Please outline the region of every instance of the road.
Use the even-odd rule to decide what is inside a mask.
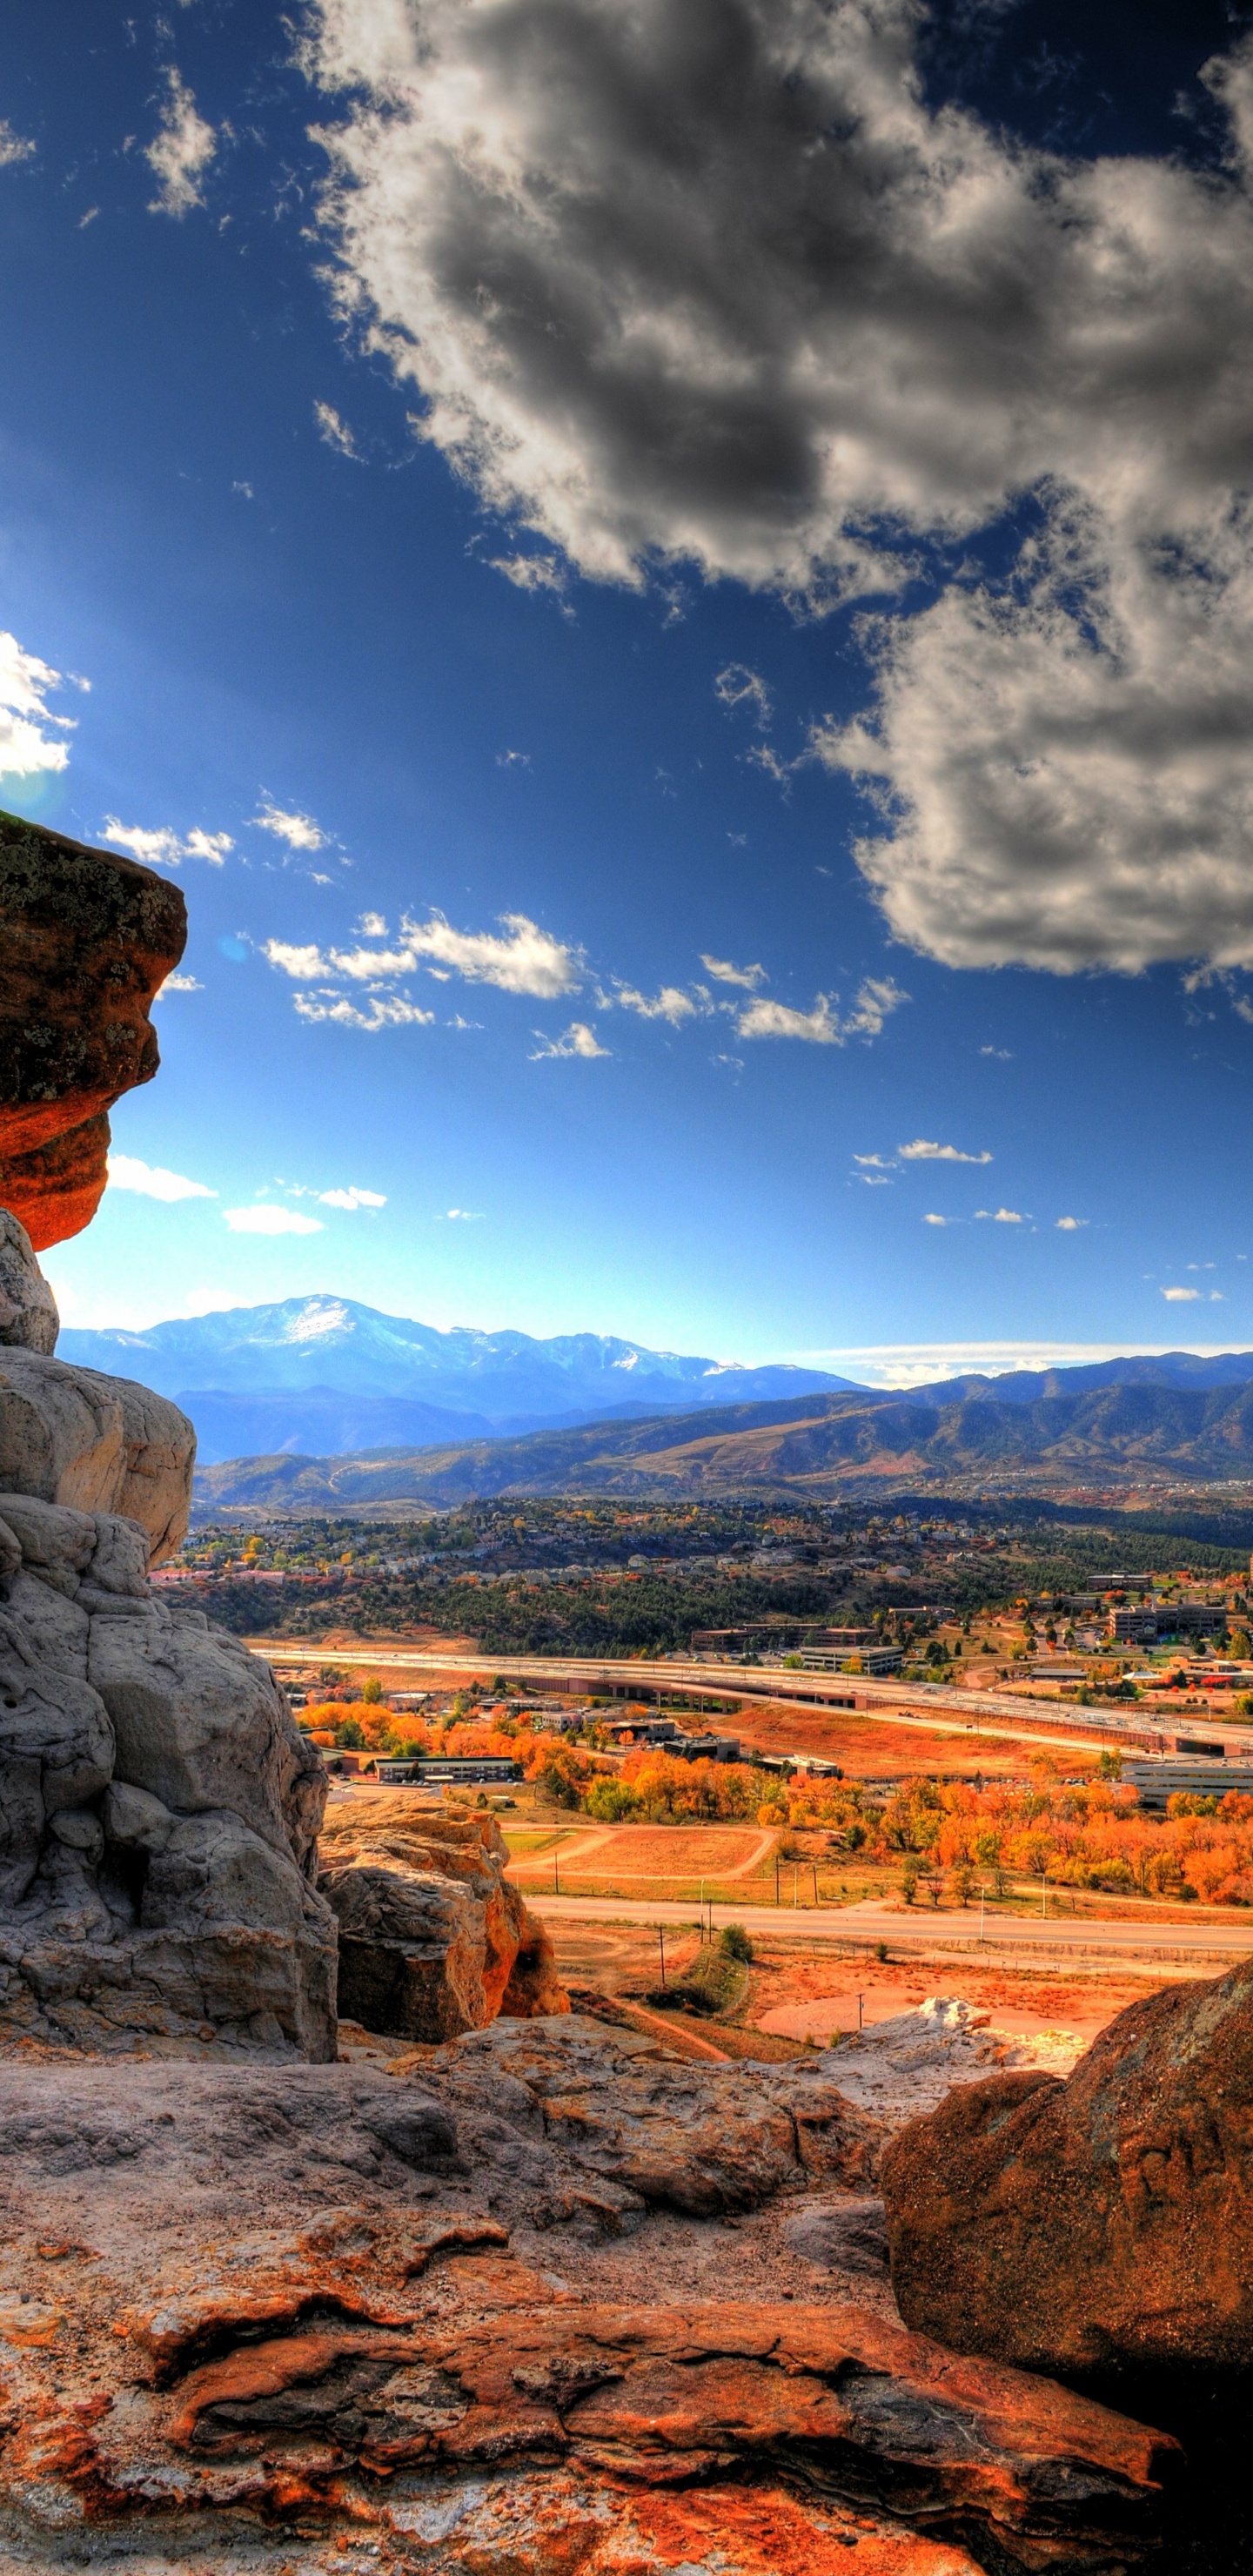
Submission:
[[[870,1901],[839,1908],[716,1904],[705,1910],[715,1929],[734,1922],[759,1937],[794,1937],[815,1942],[899,1945],[926,1937],[945,1946],[1026,1958],[1035,1955],[1139,1959],[1150,1963],[1213,1960],[1216,1964],[1253,1953],[1253,1923],[1236,1920],[1156,1923],[1081,1917],[987,1917],[981,1946],[977,1907],[966,1916],[895,1908]],[[693,1901],[572,1897],[540,1891],[527,1884],[527,1905],[544,1920],[572,1923],[608,1922],[691,1927],[698,1913]]]
[[[1126,1748],[1168,1749],[1168,1729],[1143,1713],[1133,1716],[1111,1710],[1081,1714],[1061,1702],[1025,1702],[1008,1694],[787,1670],[671,1659],[667,1662],[442,1654],[389,1645],[328,1649],[323,1641],[294,1647],[254,1638],[250,1649],[279,1670],[317,1658],[340,1667],[411,1671],[454,1683],[490,1672],[535,1686],[624,1695],[676,1692],[795,1704],[806,1709],[851,1708],[949,1735],[973,1731],[1003,1740],[1038,1742],[1042,1736],[1064,1748],[1089,1752],[1120,1742]],[[1220,1720],[1197,1717],[1208,1738],[1223,1735],[1229,1752],[1251,1756],[1253,1744],[1249,1729],[1223,1730]],[[1171,1738],[1178,1722],[1168,1721]]]

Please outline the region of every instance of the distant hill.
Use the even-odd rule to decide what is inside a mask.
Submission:
[[[1253,1478],[1253,1377],[1237,1385],[1207,1388],[1119,1383],[1006,1403],[982,1386],[947,1402],[916,1394],[849,1392],[768,1404],[743,1404],[630,1423],[608,1422],[508,1439],[480,1439],[409,1449],[382,1449],[339,1458],[254,1457],[205,1468],[197,1478],[197,1513],[229,1508],[308,1513],[392,1502],[446,1507],[476,1496],[568,1493],[715,1497],[735,1491],[862,1495],[902,1488],[1052,1493],[1084,1482],[1130,1483],[1150,1472],[1182,1482]]]
[[[459,1433],[520,1434],[553,1422],[565,1425],[621,1416],[652,1417],[666,1410],[847,1389],[851,1381],[828,1373],[783,1365],[746,1368],[590,1333],[539,1339],[514,1331],[441,1330],[323,1294],[158,1324],[145,1331],[63,1329],[57,1351],[66,1361],[138,1379],[182,1403],[195,1419],[206,1463],[260,1448],[333,1454],[371,1445],[420,1443]]]

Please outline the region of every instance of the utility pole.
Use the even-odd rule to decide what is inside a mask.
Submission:
[[[661,1983],[664,1989],[665,1983],[664,1934],[664,1927],[659,1924],[658,1929],[660,1951]]]
[[[982,1946],[984,1939],[985,1903],[985,1887],[981,1881],[980,1888],[980,1924],[979,1941]]]
[[[858,2010],[858,2028],[860,2032],[863,2025],[863,2011],[864,1999],[863,1995],[859,1993],[857,1998]]]
[[[776,1900],[776,1907],[778,1907],[780,1902],[780,1888],[779,1884],[780,1876],[780,1866],[778,1853],[776,1849],[775,1860]]]

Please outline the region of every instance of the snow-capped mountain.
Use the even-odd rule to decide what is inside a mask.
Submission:
[[[614,1337],[589,1333],[538,1339],[517,1331],[485,1332],[461,1326],[445,1331],[327,1294],[157,1324],[145,1331],[63,1329],[57,1351],[66,1361],[136,1378],[183,1403],[197,1422],[204,1462],[260,1451],[338,1454],[399,1439],[412,1442],[493,1432],[518,1433],[547,1425],[840,1390],[851,1382],[823,1372],[782,1365],[746,1368],[699,1356],[660,1352]]]

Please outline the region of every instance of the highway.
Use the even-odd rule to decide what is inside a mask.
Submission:
[[[1253,1953],[1253,1922],[1239,1919],[1159,1922],[1142,1921],[1075,1916],[987,1916],[981,1942],[977,1904],[961,1915],[895,1907],[868,1901],[842,1907],[790,1906],[715,1904],[705,1912],[715,1929],[734,1922],[756,1936],[870,1947],[881,1940],[898,1953],[903,1942],[920,1942],[984,1956],[1081,1960],[1094,1957],[1159,1964],[1212,1961],[1215,1971]],[[694,1903],[631,1897],[593,1898],[547,1893],[528,1880],[525,1897],[530,1910],[552,1923],[608,1922],[691,1928],[700,1909]]]
[[[576,1689],[594,1694],[654,1696],[662,1691],[795,1703],[801,1708],[856,1707],[860,1713],[889,1715],[945,1734],[972,1731],[1016,1741],[1039,1741],[1041,1735],[1067,1749],[1089,1751],[1117,1743],[1129,1750],[1167,1751],[1180,1722],[1109,1710],[1081,1712],[1059,1702],[1025,1702],[1009,1693],[791,1670],[672,1659],[665,1662],[437,1653],[380,1643],[372,1647],[329,1648],[323,1643],[286,1645],[255,1638],[251,1649],[278,1670],[317,1659],[343,1667],[409,1671],[453,1684],[489,1671],[538,1689]],[[1200,1713],[1183,1723],[1225,1742],[1228,1752],[1253,1759],[1253,1732]]]

